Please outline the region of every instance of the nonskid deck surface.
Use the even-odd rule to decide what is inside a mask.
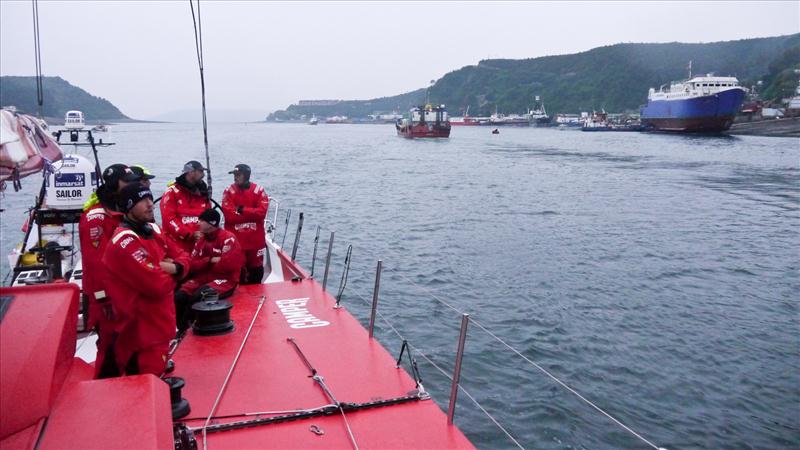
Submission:
[[[316,382],[293,345],[286,340],[291,337],[340,403],[361,403],[406,396],[415,389],[414,380],[402,369],[395,368],[395,358],[375,340],[369,339],[367,332],[345,308],[334,309],[334,300],[314,279],[239,287],[230,301],[235,305],[230,314],[235,323],[235,330],[227,335],[206,337],[188,333],[173,357],[177,368],[172,375],[184,378],[183,396],[191,405],[190,420],[182,419],[189,427],[199,428],[203,426],[263,296],[265,300],[214,416],[270,411],[286,411],[312,409],[333,403]],[[359,449],[420,448],[474,448],[458,428],[447,424],[446,416],[433,400],[426,400],[347,412],[346,417]],[[280,448],[354,448],[341,413],[207,434],[208,449]],[[308,321],[294,325],[317,325],[305,328],[292,328],[281,307]],[[254,419],[254,415],[212,420],[212,424]],[[197,430],[197,442],[202,449],[202,432]],[[297,308],[305,308],[313,319],[304,314]],[[312,432],[314,425],[324,434]],[[278,414],[265,414],[259,417],[269,417]]]

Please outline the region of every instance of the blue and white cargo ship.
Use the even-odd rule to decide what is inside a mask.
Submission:
[[[641,107],[640,113],[643,129],[653,131],[694,132],[717,132],[729,129],[732,124],[744,101],[746,90],[738,84],[737,77],[695,76],[685,81],[671,83],[668,88],[665,84],[656,91],[653,87],[649,91],[647,105]]]

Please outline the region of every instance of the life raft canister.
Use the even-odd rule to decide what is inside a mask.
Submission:
[[[65,155],[62,160],[54,164],[54,173],[48,177],[46,189],[46,203],[48,208],[57,209],[82,209],[85,202],[87,202],[97,187],[97,179],[94,165],[88,158],[78,155]]]

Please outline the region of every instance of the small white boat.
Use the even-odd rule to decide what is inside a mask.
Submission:
[[[64,127],[69,130],[79,130],[84,128],[85,124],[83,113],[81,111],[74,110],[66,112]]]
[[[311,125],[316,125],[319,123],[319,119],[314,115],[309,121],[308,124]]]

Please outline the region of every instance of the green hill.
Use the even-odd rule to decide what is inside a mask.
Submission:
[[[44,98],[42,115],[46,117],[62,119],[68,110],[79,110],[83,112],[86,120],[90,122],[97,121],[123,120],[128,119],[119,109],[106,99],[95,96],[59,77],[43,77],[43,90]],[[1,76],[0,81],[0,106],[14,106],[20,111],[32,114],[37,114],[37,101],[36,78],[31,76]]]
[[[744,86],[748,86],[769,75],[787,85],[787,66],[796,67],[798,59],[792,59],[800,50],[800,34],[793,35],[701,44],[672,43],[658,44],[642,44],[626,43],[596,48],[582,53],[516,60],[504,59],[484,60],[446,74],[431,87],[432,102],[447,104],[453,115],[461,114],[469,105],[471,115],[489,115],[496,109],[506,113],[522,113],[532,106],[535,95],[541,96],[549,113],[571,113],[603,108],[612,112],[636,111],[646,101],[648,88],[686,78],[688,62],[692,60],[693,74],[710,73],[737,76]],[[364,101],[348,101],[327,108],[290,106],[287,110],[274,113],[269,118],[291,118],[302,114],[364,116],[377,112],[386,112],[399,107],[403,110],[424,100],[424,89],[396,96]],[[764,94],[785,90],[785,86],[771,90],[771,79],[765,79]]]

